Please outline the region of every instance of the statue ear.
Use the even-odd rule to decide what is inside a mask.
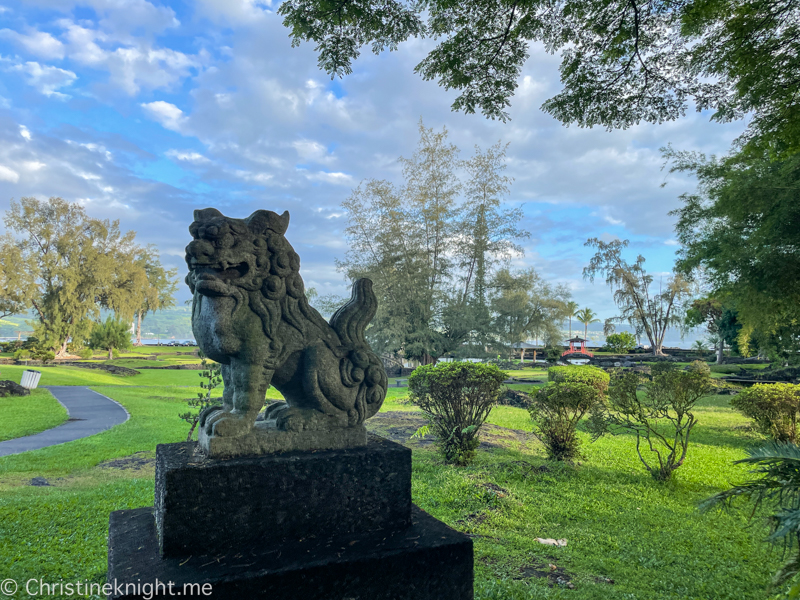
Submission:
[[[263,234],[267,230],[271,230],[283,235],[288,227],[289,219],[289,214],[287,210],[280,216],[275,212],[264,210],[257,210],[244,220],[253,233]]]
[[[195,221],[207,221],[224,216],[221,212],[214,208],[209,208],[205,209],[195,210],[193,214]]]

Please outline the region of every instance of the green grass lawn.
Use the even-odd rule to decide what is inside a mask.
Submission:
[[[476,597],[481,600],[524,600],[536,598],[613,599],[659,599],[688,598],[733,599],[764,598],[766,586],[781,557],[762,542],[766,532],[761,523],[749,524],[745,509],[722,515],[701,515],[696,508],[698,501],[746,477],[746,470],[731,463],[744,455],[744,448],[760,441],[745,418],[729,408],[727,395],[705,399],[697,409],[699,420],[686,463],[667,486],[652,481],[638,461],[631,436],[605,437],[595,443],[582,431],[584,458],[575,466],[547,463],[541,445],[534,440],[481,450],[474,465],[464,468],[445,466],[432,448],[413,449],[413,502],[444,522],[475,537]],[[120,377],[78,368],[42,368],[44,382],[87,385],[121,403],[132,414],[130,420],[98,435],[48,449],[0,458],[0,564],[3,578],[105,581],[108,512],[153,504],[153,465],[109,466],[105,462],[130,456],[152,458],[156,444],[183,441],[189,427],[176,416],[198,389],[196,371],[156,371],[133,377]],[[532,425],[526,410],[497,406],[488,421],[502,427],[530,431]],[[415,411],[407,401],[408,388],[391,388],[381,411]],[[567,547],[556,548],[536,543],[535,538],[567,538]],[[45,477],[51,487],[27,486],[32,477]],[[573,590],[559,585],[552,574],[558,574],[576,586]]]
[[[30,396],[11,396],[0,399],[0,412],[3,416],[0,432],[0,441],[31,435],[59,425],[67,420],[67,411],[47,390],[41,389],[31,390]]]

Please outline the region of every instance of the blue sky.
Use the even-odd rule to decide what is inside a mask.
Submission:
[[[85,205],[91,216],[119,219],[124,229],[135,229],[142,243],[157,243],[165,263],[185,269],[182,257],[193,208],[213,206],[240,218],[261,207],[293,215],[288,237],[300,254],[305,283],[322,293],[345,293],[345,283],[333,260],[344,256],[344,217],[339,206],[359,181],[368,178],[400,180],[398,157],[413,154],[420,117],[429,128],[446,128],[466,159],[476,144],[484,149],[499,140],[509,142],[507,174],[514,178],[509,201],[524,207],[525,227],[533,234],[518,265],[535,267],[548,279],[569,285],[577,301],[607,318],[616,312],[609,292],[600,281],[592,285],[580,276],[591,252],[582,244],[589,237],[631,239],[630,258],[641,252],[652,272],[670,272],[676,251],[671,210],[679,206],[678,195],[694,189],[693,181],[663,172],[659,148],[671,142],[678,149],[724,154],[744,124],[709,124],[708,115],[693,113],[676,122],[611,131],[565,127],[538,109],[542,102],[559,91],[558,58],[534,46],[510,110],[510,124],[449,111],[455,95],[413,74],[413,69],[433,45],[430,41],[409,40],[397,52],[376,57],[368,52],[355,62],[352,76],[334,81],[318,69],[311,45],[294,48],[274,11],[279,3],[265,0],[198,0],[194,2],[164,2],[141,0],[33,0],[0,2],[0,210],[6,209],[11,198],[59,196]]]

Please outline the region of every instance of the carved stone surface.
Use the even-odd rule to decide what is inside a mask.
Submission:
[[[213,458],[227,458],[299,450],[320,450],[337,449],[364,446],[367,442],[367,431],[363,425],[351,427],[320,430],[287,431],[278,429],[274,421],[257,423],[250,432],[237,437],[222,437],[209,435],[205,429],[200,429],[198,436],[200,446],[206,456]]]
[[[285,437],[273,445],[282,450],[291,439],[302,440],[302,448],[331,448],[331,435],[320,435],[316,446],[314,433],[359,426],[378,411],[386,395],[387,379],[382,363],[371,350],[364,337],[365,328],[376,312],[377,302],[369,279],[360,279],[353,285],[352,298],[327,322],[308,304],[299,270],[299,258],[284,236],[289,220],[288,211],[281,215],[260,209],[246,219],[227,218],[215,209],[196,210],[190,232],[194,240],[185,248],[189,273],[185,279],[193,294],[192,327],[202,352],[221,364],[225,387],[221,406],[205,410],[200,421],[204,449],[214,455],[214,438],[252,437],[240,447],[268,452],[271,445],[252,436],[253,426],[270,384],[280,391],[287,402],[270,407],[266,422],[277,431],[309,432],[304,437]],[[221,445],[230,456],[236,444]]]
[[[258,539],[263,546],[280,547],[285,541],[335,534],[343,535],[369,531],[390,531],[409,527],[411,511],[411,450],[403,446],[372,434],[366,447],[314,452],[294,452],[221,460],[206,458],[193,452],[195,443],[157,445],[155,487],[155,514],[161,552],[166,556],[184,556],[206,552],[219,552]]]

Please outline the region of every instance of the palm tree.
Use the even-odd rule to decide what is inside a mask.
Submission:
[[[585,308],[576,312],[575,316],[578,321],[584,324],[585,328],[585,338],[588,339],[588,325],[594,323],[601,321],[595,317],[598,317],[590,308]]]
[[[572,318],[576,313],[579,307],[578,303],[574,301],[570,301],[565,304],[565,311],[569,319],[569,337],[572,338]]]
[[[800,573],[800,535],[798,524],[800,520],[800,448],[792,442],[782,442],[773,440],[760,447],[745,450],[749,457],[733,462],[747,464],[755,467],[750,473],[760,476],[721,492],[704,501],[700,506],[701,510],[706,511],[715,507],[730,508],[733,503],[741,501],[749,502],[753,508],[751,518],[756,512],[756,507],[763,506],[768,514],[768,522],[772,531],[767,541],[774,543],[785,542],[790,554],[789,560],[779,569],[773,579],[772,586],[781,586]]]

